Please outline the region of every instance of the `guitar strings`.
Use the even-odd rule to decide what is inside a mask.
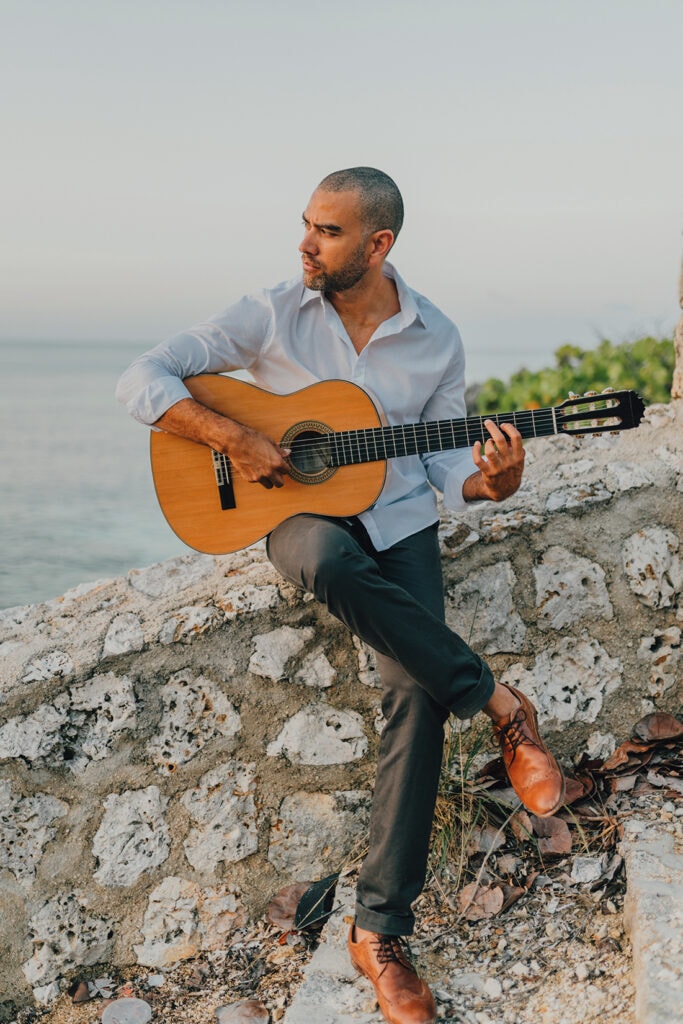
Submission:
[[[395,449],[401,448],[401,454],[407,456],[429,451],[447,451],[471,446],[472,442],[483,441],[487,436],[483,420],[490,419],[500,425],[508,422],[520,429],[524,438],[555,433],[555,409],[549,408],[522,410],[510,413],[484,415],[455,420],[442,420],[352,429],[321,434],[314,438],[294,438],[289,447],[301,456],[319,453],[325,449],[333,455],[333,460],[325,464],[339,466],[350,463],[336,460],[337,454],[352,455],[351,462],[381,461],[387,458],[399,457]],[[581,420],[573,422],[573,433],[618,429],[621,421],[616,417],[618,393],[612,393],[609,398],[610,405],[581,411]],[[217,452],[226,466],[234,465],[227,454]],[[567,421],[567,414],[560,413],[560,422]],[[580,402],[568,407],[580,411]],[[370,456],[370,443],[374,447],[374,455]],[[360,457],[354,461],[354,449]],[[361,457],[361,446],[366,450]],[[439,444],[433,444],[437,437]],[[525,433],[533,425],[533,430]]]

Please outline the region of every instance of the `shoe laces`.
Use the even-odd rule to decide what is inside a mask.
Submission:
[[[376,934],[372,941],[376,954],[378,962],[385,965],[394,962],[399,964],[414,973],[417,973],[415,968],[410,958],[409,952],[406,946],[399,936],[395,936],[382,934]]]
[[[495,726],[501,747],[507,743],[512,753],[512,760],[514,760],[518,748],[521,744],[526,743],[541,749],[543,748],[521,727],[526,723],[527,715],[523,707],[519,707],[513,714],[508,722],[500,725]]]

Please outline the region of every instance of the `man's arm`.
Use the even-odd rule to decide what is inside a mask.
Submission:
[[[486,500],[500,501],[512,495],[520,486],[524,465],[524,451],[521,434],[510,424],[503,424],[499,428],[493,420],[487,419],[485,425],[490,435],[483,445],[479,442],[475,443],[472,450],[472,458],[478,470],[463,482],[462,493],[465,501]]]
[[[164,431],[206,445],[228,456],[234,468],[248,482],[259,483],[266,488],[281,487],[288,469],[285,459],[291,453],[266,436],[236,421],[213,411],[191,398],[185,398],[172,406],[153,424]]]

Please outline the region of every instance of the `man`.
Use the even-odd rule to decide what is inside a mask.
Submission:
[[[423,886],[442,754],[443,725],[450,712],[464,719],[482,709],[492,720],[512,784],[525,805],[537,815],[551,815],[564,801],[563,773],[538,734],[534,709],[523,695],[494,681],[487,665],[445,624],[434,486],[453,509],[475,500],[501,500],[516,492],[522,477],[525,452],[517,429],[487,420],[488,439],[470,449],[391,459],[385,486],[375,506],[351,520],[300,514],[277,526],[268,537],[268,556],[284,577],[310,592],[377,653],[386,723],[381,740],[371,818],[369,850],[359,874],[355,923],[347,940],[352,963],[373,982],[381,1009],[391,1024],[425,1024],[435,1019],[434,998],[407,958],[400,938],[411,933],[414,922],[411,906]],[[314,192],[303,215],[304,235],[300,247],[304,277],[242,300],[220,315],[143,355],[122,377],[117,394],[139,420],[229,454],[233,466],[245,479],[266,488],[287,486],[289,451],[278,442],[199,404],[190,397],[181,380],[197,373],[249,369],[257,384],[284,394],[323,379],[347,379],[364,386],[378,398],[390,425],[464,416],[464,359],[458,330],[437,308],[407,286],[386,259],[403,222],[403,202],[394,181],[381,171],[360,166],[328,175]]]

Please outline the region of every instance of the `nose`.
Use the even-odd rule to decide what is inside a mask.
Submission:
[[[315,255],[317,253],[318,249],[314,239],[313,231],[311,227],[306,227],[304,233],[302,240],[299,246],[299,251],[303,254]]]

